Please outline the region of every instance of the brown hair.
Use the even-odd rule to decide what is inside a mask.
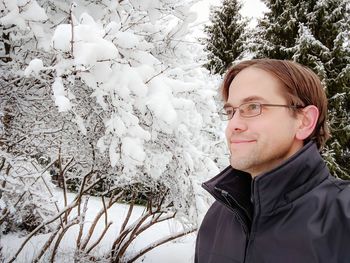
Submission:
[[[271,59],[255,59],[241,62],[231,67],[225,75],[222,86],[222,96],[225,102],[228,100],[229,94],[229,88],[231,83],[238,73],[249,67],[259,68],[275,76],[282,84],[283,92],[288,104],[302,106],[315,105],[319,111],[319,117],[315,129],[306,141],[313,140],[316,142],[318,148],[321,149],[329,137],[329,131],[327,123],[327,98],[322,84],[319,78],[312,70],[298,63],[292,61]]]

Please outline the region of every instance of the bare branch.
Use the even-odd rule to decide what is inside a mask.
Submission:
[[[61,227],[61,231],[62,230],[59,236],[58,237],[52,252],[51,261],[51,263],[54,263],[54,261],[56,254],[57,249],[63,237],[69,228],[78,223],[80,221],[76,218],[75,218],[62,229]]]
[[[168,242],[176,239],[194,232],[198,229],[196,228],[191,228],[191,229],[183,231],[174,235],[159,240],[153,243],[152,243],[145,248],[139,251],[139,253],[134,256],[134,257],[127,261],[127,263],[131,263],[136,261],[137,259],[145,254],[151,250],[159,246]]]
[[[112,222],[109,222],[105,227],[99,238],[88,248],[86,252],[87,254],[91,252],[91,250],[97,246],[103,238],[105,235],[107,231],[112,224]]]
[[[89,198],[86,198],[84,204],[83,211],[82,215],[80,212],[80,206],[81,200],[79,203],[78,208],[79,226],[79,231],[76,243],[77,249],[80,250],[81,244],[81,240],[83,233],[84,226],[85,222],[85,218],[87,209],[87,206]]]
[[[76,206],[77,206],[78,200],[74,200],[69,206],[67,206],[63,209],[60,212],[49,219],[43,222],[32,231],[26,238],[23,242],[20,247],[15,254],[10,260],[8,263],[14,262],[17,257],[19,254],[21,252],[28,241],[38,232],[46,225],[47,225],[53,222],[59,218],[60,216],[68,211],[69,211]]]
[[[151,215],[152,214],[148,213],[143,216],[139,222],[129,229],[131,229],[132,230],[128,237],[128,238],[125,242],[121,242],[122,245],[118,251],[116,258],[121,258],[124,254],[131,243],[137,236],[136,234],[142,225]]]
[[[72,2],[71,7],[69,12],[69,16],[71,27],[71,42],[70,40],[71,48],[71,54],[73,60],[74,58],[74,32],[73,15],[73,9],[75,4],[73,3]]]
[[[114,242],[112,246],[111,253],[111,257],[112,259],[116,258],[120,258],[120,257],[125,251],[129,243],[128,241],[123,242],[128,235],[129,235],[129,239],[127,240],[130,240],[130,235],[131,237],[133,232],[134,233],[150,215],[151,214],[147,213],[142,216],[135,222],[127,227],[124,231],[120,233],[118,237]],[[123,246],[121,250],[120,247]],[[125,243],[127,243],[126,245],[125,247]]]
[[[174,213],[171,215],[163,216],[165,217],[161,218],[159,217],[164,213],[160,213],[158,217],[156,219],[151,221],[139,228],[135,235],[136,236],[140,235],[141,233],[148,229],[152,226],[158,223],[172,219],[175,217],[176,213]]]
[[[58,234],[60,229],[64,227],[60,225],[58,225],[56,229],[52,233],[50,237],[43,246],[40,251],[38,255],[34,258],[33,263],[35,263],[39,262],[41,258],[50,246],[54,239],[57,235]]]
[[[134,207],[135,201],[135,193],[132,199],[131,204],[129,206],[128,212],[126,216],[120,229],[120,232],[118,233],[122,233],[124,230],[126,226],[129,221]]]
[[[107,209],[109,209],[114,203],[118,201],[118,200],[122,195],[123,192],[121,192],[116,196],[111,198],[107,208],[105,207],[99,211],[100,212],[96,215],[94,220],[86,236],[85,240],[83,240],[81,247],[81,248],[83,251],[86,247],[91,237],[94,232],[96,226],[99,220],[104,213],[106,214],[106,220],[107,218]],[[105,226],[107,227],[107,222],[105,222]]]
[[[154,78],[162,74],[168,69],[171,67],[169,66],[166,67],[166,68],[155,75],[153,76],[144,83],[147,84]]]

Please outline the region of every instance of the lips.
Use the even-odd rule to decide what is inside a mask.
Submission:
[[[238,151],[242,151],[246,152],[247,150],[249,151],[255,146],[256,140],[246,139],[231,139],[230,141],[229,148],[231,153],[235,152],[236,154],[237,152]]]
[[[231,138],[230,143],[237,144],[251,143],[256,141],[257,140],[249,139],[232,139]]]

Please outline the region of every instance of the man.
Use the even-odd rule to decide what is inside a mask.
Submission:
[[[327,100],[319,78],[310,70],[294,62],[277,60],[262,59],[241,62],[229,70],[223,82],[222,93],[225,104],[221,116],[227,120],[226,136],[230,154],[230,166],[202,186],[217,199],[207,213],[198,232],[195,259],[196,263],[262,262],[267,263],[311,263],[316,262],[333,263],[350,263],[350,183],[331,176],[319,152],[329,135],[326,122]]]

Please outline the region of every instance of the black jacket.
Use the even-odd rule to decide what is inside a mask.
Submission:
[[[208,211],[202,223],[197,236],[195,259],[195,263],[258,263],[350,263],[350,182],[337,179],[331,176],[314,143],[310,142],[294,155],[278,167],[253,179],[249,174],[228,167],[215,177],[203,184],[204,188],[215,197],[216,201]]]

